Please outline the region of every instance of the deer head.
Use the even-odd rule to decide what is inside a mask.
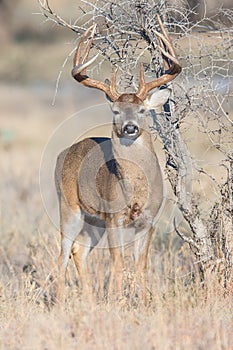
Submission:
[[[181,67],[176,57],[176,54],[171,41],[158,15],[158,21],[161,29],[161,33],[154,30],[157,37],[159,48],[162,54],[165,74],[149,82],[145,82],[144,69],[143,64],[141,64],[140,71],[140,79],[137,93],[125,93],[121,94],[117,91],[116,82],[117,68],[115,71],[109,84],[89,78],[86,73],[86,68],[90,66],[97,58],[98,54],[89,60],[87,60],[90,49],[93,41],[96,28],[96,24],[91,27],[86,31],[77,48],[74,59],[74,67],[72,71],[72,75],[77,81],[85,86],[98,89],[104,91],[110,103],[113,114],[113,131],[117,137],[134,140],[138,138],[145,127],[145,115],[147,110],[156,109],[164,105],[170,96],[170,90],[167,88],[160,90],[157,88],[172,81],[181,71]],[[90,39],[87,44],[82,59],[81,57],[83,46],[85,41],[90,34]],[[153,93],[149,94],[152,89],[156,89]]]

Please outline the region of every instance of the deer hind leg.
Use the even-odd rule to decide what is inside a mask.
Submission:
[[[83,226],[83,219],[81,211],[78,207],[76,210],[71,211],[67,209],[61,210],[61,249],[60,254],[58,260],[58,267],[59,271],[58,280],[57,296],[57,300],[61,300],[63,296],[64,287],[65,283],[65,275],[73,244],[76,238],[81,231]]]
[[[148,231],[147,233],[141,235],[139,239],[135,241],[134,249],[134,253],[136,269],[136,273],[137,281],[141,288],[141,291],[142,299],[145,306],[147,302],[147,293],[146,282],[147,264],[149,248],[152,238],[153,230],[152,226]]]
[[[89,293],[91,289],[91,285],[90,276],[87,267],[87,257],[89,253],[99,242],[103,235],[105,231],[105,227],[101,227],[95,226],[85,223],[84,224],[83,228],[79,235],[75,241],[72,248],[72,253],[76,268],[79,276],[80,286],[82,290]]]

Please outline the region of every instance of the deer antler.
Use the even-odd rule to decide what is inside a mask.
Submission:
[[[84,85],[88,87],[95,88],[104,91],[109,97],[112,101],[116,101],[120,96],[116,89],[116,78],[117,70],[115,70],[111,80],[110,85],[90,78],[86,74],[86,68],[90,66],[97,58],[98,54],[94,56],[94,57],[87,61],[88,55],[93,41],[96,28],[96,23],[94,25],[87,29],[80,42],[77,48],[74,58],[74,66],[72,70],[72,76],[79,82]],[[91,38],[88,42],[84,51],[83,58],[81,58],[82,49],[85,41],[89,35],[91,31]]]
[[[164,67],[166,73],[158,78],[150,82],[146,83],[145,81],[143,64],[141,64],[140,71],[140,78],[139,87],[136,95],[143,101],[146,97],[149,91],[153,89],[162,85],[166,84],[174,79],[181,71],[181,66],[177,58],[172,42],[167,33],[164,27],[159,15],[157,15],[158,20],[162,34],[154,30],[153,30],[156,35],[159,44],[159,48],[163,55]]]

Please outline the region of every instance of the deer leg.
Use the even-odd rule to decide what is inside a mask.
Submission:
[[[135,241],[134,251],[135,255],[136,273],[137,279],[142,289],[142,299],[144,304],[146,305],[147,301],[146,292],[146,280],[147,264],[147,260],[149,249],[150,244],[152,239],[153,230],[152,226],[148,231],[148,232],[142,235],[139,239]]]
[[[85,223],[83,228],[78,237],[75,241],[72,248],[72,253],[76,268],[78,272],[80,280],[80,286],[83,291],[89,292],[91,287],[90,278],[87,267],[87,257],[90,252],[99,242],[103,235],[105,231],[105,227],[96,227],[89,224]]]
[[[110,248],[110,252],[112,259],[113,263],[113,267],[116,281],[116,284],[117,298],[119,298],[122,296],[123,280],[123,271],[124,267],[123,258],[121,250],[121,248]],[[111,273],[110,286],[109,288],[111,291],[113,283],[113,277]]]
[[[117,298],[120,298],[122,295],[123,279],[123,273],[124,265],[123,256],[124,252],[123,249],[122,234],[121,230],[108,230],[108,240],[109,248],[113,263],[113,267],[116,281],[116,284]],[[111,274],[109,290],[109,292],[111,291],[113,283],[113,275]]]
[[[78,238],[73,244],[72,249],[72,253],[75,265],[78,272],[79,278],[79,286],[81,291],[89,292],[89,288],[90,284],[89,277],[86,260],[88,255],[91,250],[90,240],[88,236],[84,235],[82,238],[83,232],[81,232]]]
[[[80,209],[76,209],[76,211],[72,211],[72,213],[70,209],[68,216],[61,212],[61,249],[60,254],[58,260],[58,266],[59,272],[58,279],[57,296],[57,300],[61,300],[63,295],[64,288],[65,282],[65,275],[72,247],[74,242],[76,238],[80,232],[83,226],[83,222],[82,215]]]

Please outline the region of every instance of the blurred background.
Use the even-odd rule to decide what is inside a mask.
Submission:
[[[56,119],[55,125],[76,109],[86,105],[85,96],[91,96],[93,102],[103,102],[102,94],[97,91],[82,89],[70,77],[71,62],[69,61],[62,67],[65,60],[74,47],[76,34],[66,28],[60,27],[45,19],[42,15],[37,0],[0,0],[0,41],[1,45],[0,66],[0,88],[1,98],[0,107],[1,113],[0,136],[0,146],[11,148],[13,142],[26,142],[31,139],[35,142],[39,137],[43,144],[54,125],[54,120]],[[205,12],[207,16],[215,13],[220,6],[227,8],[232,6],[232,0],[204,0],[188,0],[186,4],[195,9],[196,15],[192,20],[197,21]],[[80,14],[80,5],[85,6],[80,0],[51,0],[50,4],[53,10],[68,22],[78,18]],[[56,90],[56,81],[62,70],[60,84]],[[43,133],[38,133],[38,129],[30,123],[38,123]],[[25,125],[21,125],[22,120],[27,120],[27,131]],[[56,102],[52,107],[53,96],[56,95]]]
[[[31,254],[31,250],[38,246],[38,238],[40,234],[40,230],[47,233],[50,240],[53,235],[54,228],[47,216],[41,200],[39,182],[39,172],[42,155],[49,138],[57,126],[74,112],[87,106],[85,98],[93,93],[87,90],[80,88],[71,77],[70,71],[72,65],[69,61],[63,70],[60,86],[56,89],[56,82],[64,61],[69,53],[74,47],[75,34],[46,21],[42,15],[37,1],[25,0],[0,0],[0,40],[1,44],[0,65],[0,171],[0,235],[2,242],[2,248],[0,248],[0,266],[4,270],[8,259],[14,267],[20,271]],[[51,5],[62,16],[75,18],[78,6],[76,1],[57,1],[51,1]],[[97,92],[92,96],[102,102],[102,95]],[[55,93],[57,98],[53,103]]]

